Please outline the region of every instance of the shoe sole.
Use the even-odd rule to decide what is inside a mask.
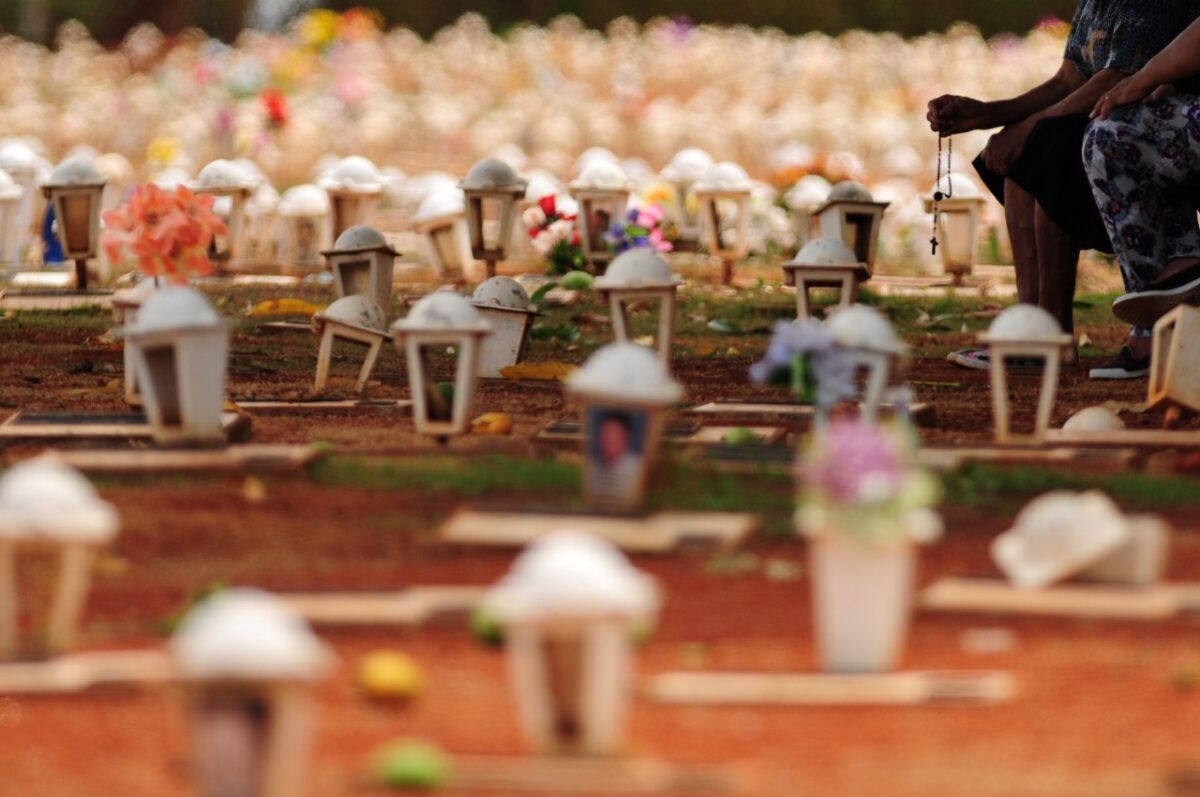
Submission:
[[[959,355],[956,351],[947,356],[947,361],[957,366],[972,370],[983,371],[989,370],[990,366],[988,362]]]
[[[1089,378],[1097,380],[1129,380],[1140,379],[1148,377],[1150,369],[1149,367],[1136,371],[1129,371],[1122,369],[1098,368],[1089,371]]]
[[[1200,303],[1200,277],[1176,289],[1161,291],[1147,291],[1129,294],[1118,298],[1113,305],[1113,313],[1120,320],[1133,325],[1147,328],[1151,327],[1163,316],[1181,304]]]

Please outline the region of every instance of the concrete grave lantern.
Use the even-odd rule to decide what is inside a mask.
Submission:
[[[1153,407],[1182,407],[1193,411],[1200,410],[1200,317],[1200,309],[1186,305],[1180,305],[1160,318],[1154,325],[1150,375],[1148,390],[1148,403]]]
[[[585,257],[600,268],[614,256],[605,235],[614,223],[623,223],[633,185],[619,162],[596,158],[583,171],[578,179],[571,183],[571,193],[578,203],[579,209],[576,220]]]
[[[63,160],[55,169],[42,187],[44,195],[54,208],[57,235],[62,246],[64,256],[75,261],[77,288],[83,290],[88,287],[87,260],[96,256],[99,242],[99,226],[102,196],[106,182],[91,159],[81,156]]]
[[[599,508],[623,511],[639,509],[644,502],[647,480],[662,443],[666,409],[682,397],[683,391],[653,351],[633,343],[613,343],[602,347],[567,378],[566,389],[581,400],[584,412],[585,497],[588,503]]]
[[[229,233],[226,241],[217,243],[217,257],[232,262],[243,260],[247,251],[246,228],[246,206],[258,183],[256,176],[238,164],[224,159],[216,159],[202,168],[192,186],[193,191],[197,194],[205,194],[227,199],[229,206],[226,216]]]
[[[844,181],[834,186],[825,202],[814,212],[819,220],[822,237],[835,239],[847,244],[855,253],[857,261],[865,264],[868,274],[873,273],[883,215],[889,203],[875,201],[869,189],[860,183],[852,181]]]
[[[504,259],[511,240],[518,203],[525,195],[527,184],[509,165],[495,158],[489,158],[476,163],[459,185],[465,194],[467,224],[474,258],[487,262],[487,277],[495,276],[496,263]]]
[[[1166,564],[1170,531],[1160,519],[1150,516],[1125,516],[1107,496],[1098,491],[1079,493],[1054,491],[1034,499],[1019,512],[1012,528],[995,538],[991,547],[991,555],[997,566],[1014,585],[1023,589],[1040,589],[1070,577],[1121,584],[1148,585],[1160,579]]]
[[[609,756],[621,752],[633,683],[632,640],[638,626],[650,623],[658,612],[659,594],[653,579],[634,568],[616,547],[605,540],[571,530],[546,535],[530,545],[514,562],[510,571],[490,592],[486,601],[505,628],[509,675],[526,739],[534,753]]]
[[[652,302],[657,308],[658,316],[654,347],[663,367],[670,371],[677,300],[677,291],[683,279],[673,273],[665,260],[649,248],[637,247],[620,254],[613,260],[605,274],[593,282],[599,298],[608,300],[615,338],[618,343],[633,343],[634,337],[630,328],[629,310],[635,302]]]
[[[141,279],[132,287],[114,291],[111,302],[114,320],[119,327],[131,326],[136,319],[138,310],[144,302],[158,286],[154,278]],[[137,368],[133,353],[133,347],[126,342],[123,346],[124,378],[124,395],[126,402],[132,406],[142,406],[142,398],[137,382]]]
[[[136,173],[130,161],[119,153],[106,153],[95,158],[95,166],[106,181],[106,185],[102,195],[102,210],[108,210],[117,208],[124,202],[126,195],[136,179]]]
[[[716,162],[706,151],[696,148],[686,148],[677,152],[660,174],[672,186],[674,193],[673,209],[675,226],[680,240],[690,242],[699,241],[701,229],[700,218],[692,188]]]
[[[1092,406],[1079,411],[1072,415],[1063,426],[1064,431],[1087,433],[1097,433],[1118,432],[1127,428],[1115,411],[1103,406]]]
[[[698,204],[704,236],[709,252],[722,260],[722,283],[731,284],[733,263],[747,256],[749,249],[750,202],[753,185],[745,171],[739,165],[729,162],[721,162],[711,166],[692,188]]]
[[[264,181],[255,190],[246,204],[246,229],[247,259],[262,262],[274,262],[277,255],[278,213],[281,197],[274,187]]]
[[[19,140],[10,140],[0,146],[0,166],[22,190],[14,215],[10,220],[10,227],[5,228],[2,236],[5,248],[0,254],[0,262],[20,264],[24,261],[24,253],[37,236],[36,230],[40,224],[42,193],[39,184],[39,176],[48,166],[29,143]]]
[[[415,426],[419,432],[440,437],[465,434],[469,429],[478,374],[482,340],[492,332],[492,326],[467,299],[455,293],[440,291],[425,296],[414,305],[408,316],[395,322],[391,328],[397,347],[403,351],[406,357]],[[444,351],[450,348],[456,357],[452,395],[448,397],[433,380],[430,368],[429,355],[439,349]]]
[[[324,310],[313,315],[313,331],[319,338],[318,358],[314,389],[318,393],[324,391],[328,384],[334,341],[341,340],[362,344],[368,348],[356,381],[355,393],[363,394],[384,342],[390,337],[386,327],[386,317],[382,309],[368,295],[354,294],[339,299]]]
[[[12,659],[21,655],[42,654],[56,655],[69,649],[76,639],[90,584],[92,567],[97,551],[115,537],[120,522],[113,507],[100,499],[91,484],[82,474],[48,454],[19,463],[7,470],[0,479],[0,659]],[[19,554],[38,549],[49,550],[59,558],[58,573],[54,580],[43,632],[38,634],[39,644],[21,644],[18,595],[36,595],[37,591],[20,589],[17,582]]]
[[[225,397],[230,331],[203,294],[191,288],[172,286],[155,290],[142,304],[134,321],[125,327],[126,346],[130,345],[146,413],[156,442],[164,444],[208,444],[224,442],[221,420]]]
[[[17,225],[21,202],[25,192],[8,173],[0,169],[0,265],[18,267],[21,249],[18,244],[19,232]]]
[[[318,185],[328,193],[331,203],[332,235],[335,239],[348,229],[357,225],[370,225],[373,221],[375,212],[384,191],[384,178],[373,162],[361,156],[351,156],[341,160],[318,179]]]
[[[282,599],[255,589],[239,588],[222,591],[202,602],[185,615],[169,646],[182,686],[192,738],[196,778],[202,797],[298,797],[304,793],[317,713],[311,688],[332,669],[333,655],[312,632],[302,617]]]
[[[866,384],[861,405],[861,412],[865,418],[873,420],[877,418],[883,399],[884,391],[897,367],[898,361],[906,355],[906,348],[888,319],[877,310],[861,305],[853,305],[838,310],[825,322],[825,326],[840,348],[858,368],[866,369]]]
[[[807,175],[796,182],[785,196],[785,202],[791,211],[797,251],[802,250],[805,245],[814,239],[814,225],[815,213],[828,197],[833,186],[821,175]]]
[[[432,264],[440,276],[466,273],[473,259],[470,237],[467,226],[463,191],[454,184],[437,187],[422,200],[412,220],[413,229],[422,236],[422,245],[426,260]]]
[[[925,212],[932,214],[936,205],[938,213],[936,221],[940,255],[944,270],[958,281],[971,273],[976,263],[978,235],[981,214],[986,202],[978,186],[966,174],[945,175],[924,200]],[[945,197],[935,202],[934,193],[941,193]]]
[[[531,304],[528,294],[516,280],[503,276],[496,276],[480,284],[474,293],[471,302],[480,315],[492,326],[492,333],[483,340],[480,356],[479,376],[483,378],[499,378],[503,376],[502,369],[516,364],[523,359],[532,326],[539,313]]]
[[[329,233],[330,224],[329,217],[330,202],[327,193],[316,185],[302,184],[291,188],[284,192],[278,207],[278,214],[281,220],[279,255],[284,266],[306,269],[321,265],[321,250],[326,248],[331,237]]]
[[[793,259],[782,264],[786,284],[796,286],[797,318],[803,320],[811,317],[811,290],[815,288],[836,288],[839,292],[839,307],[848,307],[856,301],[860,282],[866,275],[865,265],[857,260],[854,252],[840,240],[823,238],[818,238],[807,243]]]
[[[1046,311],[1033,305],[1017,304],[1000,313],[980,340],[989,350],[995,436],[998,442],[1017,442],[1040,443],[1048,428],[1057,392],[1059,374],[1064,353],[1072,344],[1072,337],[1064,333],[1056,320]],[[1032,358],[1043,360],[1042,381],[1033,430],[1029,435],[1020,435],[1012,432],[1007,373],[1005,361],[1013,358]]]
[[[347,229],[338,237],[332,249],[322,253],[334,278],[334,284],[338,297],[344,297],[358,294],[367,296],[386,314],[391,306],[394,264],[397,253],[382,234],[373,228],[363,225],[358,225]]]
[[[620,160],[611,150],[600,146],[593,146],[583,151],[576,159],[571,168],[571,172],[574,176],[579,177],[598,164],[608,163],[613,164],[619,164]]]

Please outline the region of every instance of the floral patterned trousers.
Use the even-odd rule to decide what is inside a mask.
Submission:
[[[1200,227],[1196,218],[1200,193],[1200,96],[1187,94],[1147,104],[1124,107],[1113,112],[1107,120],[1095,120],[1086,134],[1083,152],[1084,162],[1100,213],[1106,225],[1129,293],[1147,290],[1171,260],[1200,257]]]

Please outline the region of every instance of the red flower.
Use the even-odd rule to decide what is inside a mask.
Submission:
[[[553,221],[556,214],[556,200],[554,195],[550,194],[539,200],[539,205],[546,216],[548,221]]]
[[[119,262],[126,251],[138,259],[139,268],[147,277],[165,276],[169,281],[186,284],[190,276],[210,274],[213,267],[207,253],[214,235],[228,235],[227,227],[212,210],[215,199],[212,195],[197,195],[181,185],[172,193],[150,183],[137,188],[126,204],[117,209],[105,212],[103,218],[107,228],[101,240],[109,259]]]
[[[260,94],[260,99],[268,120],[268,124],[272,127],[277,128],[285,126],[288,120],[288,112],[286,95],[278,89],[273,87],[266,87]]]

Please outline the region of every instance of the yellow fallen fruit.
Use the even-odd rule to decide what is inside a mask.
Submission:
[[[416,697],[422,691],[424,684],[424,675],[419,665],[409,656],[399,651],[381,650],[370,653],[360,661],[357,675],[358,683],[363,692],[376,699],[410,699]]]
[[[559,362],[540,362],[534,363],[524,362],[500,369],[500,373],[506,378],[513,380],[564,381],[577,366]]]
[[[481,415],[472,421],[472,434],[501,436],[511,435],[513,431],[513,423],[510,417],[503,413],[494,412]]]
[[[260,302],[248,311],[247,316],[252,317],[297,316],[311,316],[325,309],[323,306],[296,299],[278,299]]]

